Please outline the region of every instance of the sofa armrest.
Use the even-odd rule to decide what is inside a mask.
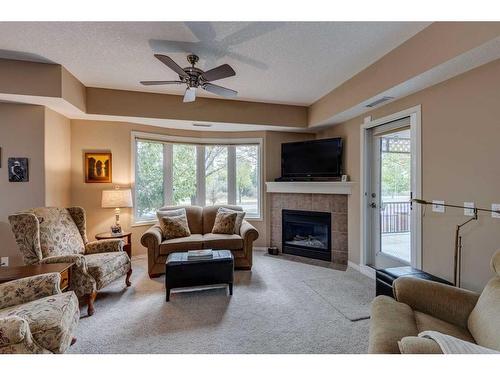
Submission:
[[[162,234],[160,226],[157,224],[148,229],[141,237],[141,244],[149,249],[152,248],[158,248],[159,245],[162,241]]]
[[[248,242],[253,242],[258,239],[259,235],[259,234],[255,227],[247,221],[243,220],[240,230],[240,231],[241,236],[245,242],[250,241]]]
[[[74,263],[74,267],[84,274],[88,274],[87,269],[86,261],[84,255],[80,254],[70,254],[72,255],[67,255],[53,256],[42,259],[41,263],[47,264],[60,263]]]
[[[120,239],[105,239],[107,240],[102,240],[90,242],[85,245],[85,255],[93,254],[111,252],[116,252],[123,251],[124,241]]]
[[[29,331],[29,326],[28,322],[24,319],[17,316],[10,316],[6,317],[0,318],[0,331],[2,334],[0,337],[0,346],[14,345],[22,342]]]
[[[397,300],[408,305],[413,309],[430,315],[467,329],[467,324],[468,318],[475,306],[479,297],[479,294],[455,287],[436,282],[409,277],[400,277],[394,283],[394,293]]]
[[[443,353],[439,345],[434,340],[426,338],[418,337],[403,337],[398,343],[401,354],[443,354]]]
[[[0,285],[0,309],[22,304],[52,295],[61,293],[60,286],[60,273],[48,273],[11,281]]]
[[[10,316],[8,317],[0,318],[0,354],[47,354],[51,352],[43,348],[34,342],[30,329],[29,324],[26,320],[17,316]]]

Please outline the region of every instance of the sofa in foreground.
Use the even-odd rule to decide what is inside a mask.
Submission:
[[[60,289],[60,273],[49,273],[30,277],[24,278],[5,283],[0,285],[0,354],[10,354],[63,353],[75,340],[73,334],[78,322],[80,315],[78,300],[74,292],[70,291],[62,293]]]
[[[211,232],[214,225],[215,218],[220,207],[231,209],[237,211],[242,211],[242,207],[229,205],[217,205],[208,207],[192,206],[167,206],[158,210],[162,211],[175,210],[185,207],[189,228],[191,235],[186,237],[163,240],[160,226],[156,224],[151,227],[142,235],[141,240],[142,245],[148,248],[148,272],[150,277],[156,277],[165,273],[165,263],[169,254],[175,252],[182,252],[190,250],[209,249],[223,249],[230,250],[234,256],[235,268],[249,270],[252,266],[252,253],[253,243],[259,236],[258,232],[248,221],[243,220],[239,234],[215,234]]]
[[[408,277],[403,277],[396,280],[394,286],[395,299],[385,296],[377,296],[372,303],[369,345],[369,353],[384,353],[423,354],[442,353],[440,346],[433,340],[417,336],[422,331],[435,331],[500,352],[500,250],[493,255],[491,262],[491,268],[496,275],[488,283],[480,295],[473,292],[440,283]]]

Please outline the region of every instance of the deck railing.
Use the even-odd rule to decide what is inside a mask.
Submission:
[[[410,231],[410,202],[384,202],[381,208],[380,217],[381,233],[402,233]]]

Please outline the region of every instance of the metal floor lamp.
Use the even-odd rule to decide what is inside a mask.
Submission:
[[[470,207],[461,206],[457,205],[432,202],[420,199],[412,199],[413,202],[424,205],[433,205],[447,207],[473,210],[473,217],[460,224],[456,226],[455,235],[455,242],[454,265],[454,278],[453,285],[460,287],[461,285],[461,275],[462,241],[462,237],[460,233],[461,228],[467,224],[472,221],[478,220],[478,211],[493,213],[500,213],[500,211],[497,211],[489,209]]]

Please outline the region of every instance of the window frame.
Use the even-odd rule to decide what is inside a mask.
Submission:
[[[202,147],[209,145],[238,146],[239,145],[258,145],[257,177],[258,185],[257,189],[258,209],[259,213],[258,216],[248,216],[247,219],[251,221],[264,221],[263,197],[264,199],[263,190],[263,138],[214,138],[174,136],[161,134],[135,131],[131,131],[131,187],[134,206],[131,216],[131,227],[149,225],[156,223],[157,219],[145,220],[136,220],[135,214],[136,196],[135,191],[136,169],[136,141],[139,140],[166,143],[171,143],[190,144]],[[236,181],[236,169],[229,166],[233,164],[236,166],[236,147],[233,147],[234,152],[230,152],[228,147],[228,186],[231,181]],[[205,181],[203,184],[199,184],[201,173],[196,173],[197,183],[197,200],[202,189],[204,194]],[[234,164],[229,161],[230,155],[234,156]],[[228,190],[228,204],[237,204],[235,203],[230,203],[230,195]],[[164,200],[168,193],[164,191]],[[168,168],[173,169],[164,165],[164,171]],[[197,156],[197,166],[200,161]],[[203,189],[199,188],[203,185]],[[204,202],[196,202],[199,204]]]

